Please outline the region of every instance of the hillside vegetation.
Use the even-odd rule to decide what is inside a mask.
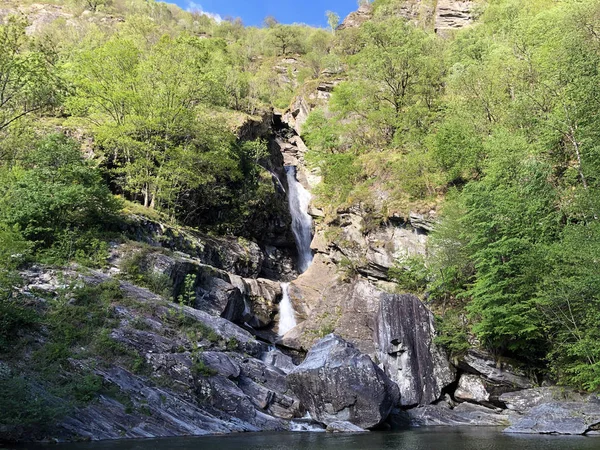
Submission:
[[[517,356],[559,381],[592,390],[600,387],[597,322],[600,318],[598,287],[599,202],[598,108],[600,3],[596,1],[506,1],[481,5],[478,23],[447,40],[438,38],[430,31],[406,22],[390,13],[399,2],[374,2],[374,19],[361,27],[355,40],[355,50],[346,58],[349,68],[346,81],[337,86],[327,109],[313,111],[307,122],[305,133],[313,164],[321,168],[324,178],[319,197],[326,206],[355,205],[384,221],[395,212],[441,205],[442,219],[433,234],[428,258],[400,261],[396,276],[403,287],[427,293],[430,302],[443,313],[444,342],[457,352],[466,349],[470,332],[484,346],[498,354]]]

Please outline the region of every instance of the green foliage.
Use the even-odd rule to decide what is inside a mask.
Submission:
[[[218,372],[214,369],[206,365],[201,356],[201,353],[196,354],[194,362],[192,366],[192,374],[197,377],[208,377],[216,375]]]
[[[31,329],[39,323],[40,319],[39,315],[33,310],[25,306],[17,299],[0,297],[0,354],[10,353],[11,349],[22,333]]]
[[[28,24],[24,17],[10,16],[5,23],[0,24],[0,136],[4,137],[9,128],[26,116],[43,110],[58,103],[63,93],[62,84],[57,76],[55,64],[56,55],[49,51],[36,45],[36,41],[24,32]]]
[[[600,227],[596,220],[588,224],[574,224],[566,227],[559,241],[548,248],[548,259],[553,262],[551,268],[543,277],[539,289],[537,300],[537,307],[545,323],[552,349],[549,354],[553,375],[564,383],[578,385],[589,391],[597,391],[600,387],[600,355],[597,344],[600,340],[600,333],[597,326],[600,315],[600,298],[597,287],[600,282],[600,275],[597,269],[597,259],[600,249]]]
[[[440,316],[436,316],[436,327],[438,335],[435,337],[434,342],[442,346],[448,351],[452,358],[457,358],[464,354],[471,346],[468,340],[469,332],[469,328],[463,313],[458,309],[451,309],[446,311],[444,315]]]
[[[170,277],[166,274],[154,271],[149,264],[149,257],[152,252],[152,248],[148,247],[144,247],[134,252],[129,256],[123,259],[120,264],[121,274],[123,278],[141,286],[146,287],[156,294],[166,298],[171,298],[173,286]]]
[[[401,290],[419,294],[424,292],[428,285],[431,275],[430,271],[425,262],[425,258],[419,255],[407,256],[396,261],[395,266],[389,270],[388,276],[395,282],[396,282]]]
[[[51,400],[44,397],[34,384],[22,377],[12,374],[0,374],[0,396],[3,400],[3,406],[0,410],[0,423],[3,428],[3,439],[15,441],[26,436],[31,437],[43,438],[57,418],[64,414],[64,408],[53,404]]]
[[[196,300],[195,285],[197,280],[197,276],[192,274],[188,274],[185,278],[183,287],[181,292],[177,298],[177,300],[180,304],[188,306],[193,306]]]
[[[49,341],[37,351],[35,359],[41,371],[50,374],[59,372],[55,367],[65,363],[68,358],[73,357],[83,348],[89,345],[108,357],[112,350],[109,338],[104,330],[109,329],[114,320],[111,303],[123,297],[118,281],[108,281],[97,285],[81,286],[73,286],[69,288],[60,296],[52,301],[51,308],[45,315],[44,321],[49,333]]]
[[[120,204],[112,195],[103,181],[100,173],[90,162],[83,159],[78,144],[62,135],[50,135],[39,143],[27,156],[21,164],[10,169],[0,179],[0,221],[11,227],[17,227],[28,241],[32,241],[39,249],[50,248],[53,255],[65,259],[89,257],[100,252],[106,252],[106,248],[94,234],[103,224],[106,226],[115,220]]]

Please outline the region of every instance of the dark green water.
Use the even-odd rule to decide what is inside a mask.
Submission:
[[[91,443],[32,445],[13,447],[17,449],[40,450],[211,450],[290,450],[299,449],[322,450],[374,450],[383,449],[406,450],[581,450],[600,450],[600,437],[524,435],[507,435],[500,433],[498,429],[480,428],[424,428],[397,432],[379,432],[360,434],[339,434],[299,432],[291,433],[252,433],[220,436],[185,438],[174,438]]]

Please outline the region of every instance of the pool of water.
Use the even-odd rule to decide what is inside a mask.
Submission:
[[[41,444],[7,447],[16,449],[41,450],[203,450],[289,450],[299,449],[322,450],[378,450],[383,449],[406,450],[581,450],[600,449],[600,437],[529,435],[511,435],[501,433],[501,429],[491,428],[420,428],[396,432],[376,432],[357,434],[338,434],[305,432],[283,433],[251,433],[220,436],[165,438],[161,439],[106,441],[89,443]]]

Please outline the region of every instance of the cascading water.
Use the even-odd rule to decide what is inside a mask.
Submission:
[[[288,201],[290,213],[292,217],[292,230],[295,238],[298,254],[298,269],[300,273],[305,272],[311,264],[313,257],[312,251],[310,246],[312,239],[312,219],[308,212],[311,195],[296,178],[296,166],[285,166],[288,186]]]
[[[279,316],[280,314],[278,331],[279,335],[283,335],[296,326],[297,322],[296,321],[292,303],[289,296],[289,283],[282,283],[281,286],[283,295],[281,301],[279,305]]]
[[[312,219],[308,212],[311,196],[309,192],[298,181],[296,177],[296,166],[285,166],[288,186],[288,200],[289,208],[292,219],[292,229],[297,247],[298,257],[298,269],[300,273],[304,273],[308,268],[312,262],[313,256],[310,245],[312,240]],[[280,315],[278,333],[282,336],[296,326],[296,321],[293,307],[289,295],[289,283],[281,283],[283,295],[279,310]]]

